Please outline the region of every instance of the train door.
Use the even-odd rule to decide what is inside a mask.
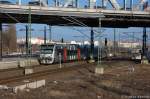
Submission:
[[[58,57],[57,52],[58,54],[57,49],[57,45],[55,44],[54,49],[53,53],[54,51],[53,56],[55,64],[57,61],[58,63]]]
[[[56,45],[56,47],[55,54],[56,52],[55,56],[56,62],[59,62],[61,57],[61,62],[63,59],[63,46],[61,45]]]
[[[63,62],[67,62],[67,56],[68,52],[67,54],[67,48],[65,46],[63,49]]]

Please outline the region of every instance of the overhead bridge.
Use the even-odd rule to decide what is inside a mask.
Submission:
[[[150,11],[134,11],[114,10],[109,10],[98,8],[100,9],[92,9],[86,8],[88,9],[78,8],[66,8],[54,7],[50,7],[28,6],[12,5],[8,5],[0,4],[0,23],[28,23],[29,8],[31,9],[32,21],[32,23],[42,23],[52,25],[56,25],[63,26],[61,25],[70,26],[82,26],[87,27],[85,26],[94,27],[98,27],[99,25],[99,18],[101,17],[103,27],[124,27],[122,28],[131,27],[150,27]]]

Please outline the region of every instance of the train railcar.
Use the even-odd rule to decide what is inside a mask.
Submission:
[[[64,62],[71,61],[80,60],[81,58],[81,52],[79,47],[77,46],[79,45],[71,44],[44,44],[40,46],[40,51],[39,60],[40,64],[49,64],[58,63],[59,61]]]
[[[51,64],[61,62],[59,61],[64,62],[74,61],[81,60],[86,60],[90,59],[90,45],[85,45],[80,46],[76,44],[67,44],[61,43],[59,44],[44,44],[40,46],[40,50],[39,61],[40,64]],[[93,57],[96,61],[98,58],[98,48],[99,47],[95,46],[93,52]],[[101,51],[101,53],[99,57],[103,58],[107,57],[107,54],[105,49],[103,48],[99,51]]]
[[[99,50],[99,57],[103,58],[102,59],[107,57],[110,56],[106,54],[108,54],[107,49],[106,50],[103,46],[102,48],[98,50],[99,46],[98,48],[98,46],[94,46],[93,53],[93,58],[96,60],[98,60],[98,52]],[[91,47],[90,45],[83,45],[85,46],[80,46],[81,52],[81,59],[85,60],[89,60],[90,59]],[[101,52],[100,53],[100,51],[101,51]]]

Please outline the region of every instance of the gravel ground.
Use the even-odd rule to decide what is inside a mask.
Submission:
[[[146,65],[136,64],[134,62],[128,61],[108,61],[110,62],[105,62],[101,65],[105,67],[105,71],[103,75],[98,75],[94,73],[95,69],[95,65],[91,64],[89,67],[72,71],[58,73],[53,75],[49,75],[45,77],[39,78],[42,79],[46,79],[46,86],[36,89],[30,89],[25,91],[21,91],[16,94],[15,94],[8,90],[0,90],[0,99],[150,99],[150,76],[149,78],[150,72],[150,65]]]

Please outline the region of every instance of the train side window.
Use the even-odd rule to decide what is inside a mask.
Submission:
[[[71,50],[71,46],[69,46],[69,50]]]

